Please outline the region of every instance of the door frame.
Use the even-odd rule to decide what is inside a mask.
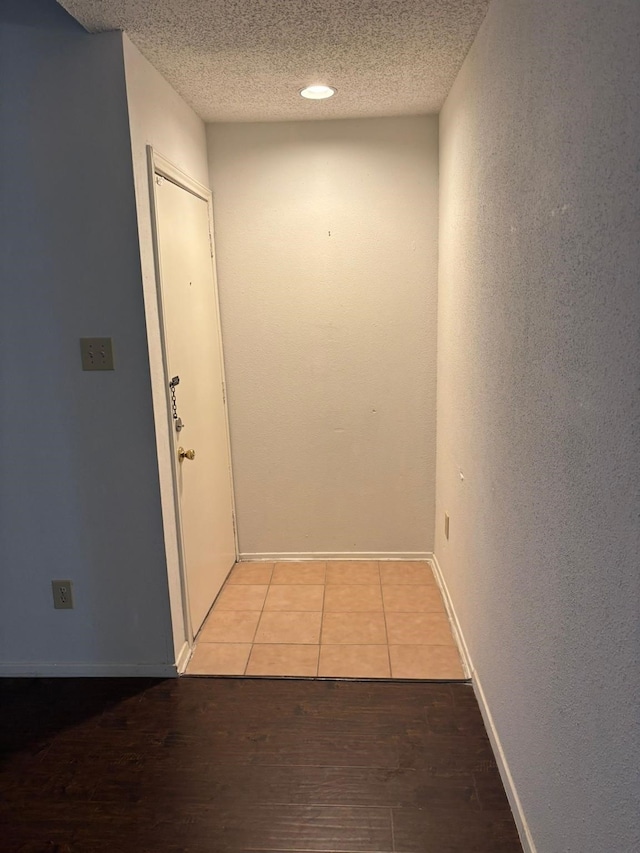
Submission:
[[[233,531],[236,561],[238,554],[238,545],[233,470],[232,465],[224,357],[220,313],[219,294],[215,254],[213,206],[211,190],[186,174],[169,160],[147,145],[147,156],[152,238],[159,322],[165,395],[166,423],[170,448],[174,445],[174,429],[169,382],[168,354],[162,269],[158,227],[158,209],[156,193],[156,174],[204,201],[207,206],[212,274],[216,312],[216,323],[221,362],[225,416],[226,453],[231,487]],[[171,453],[171,477],[176,529],[181,603],[186,642],[192,650],[194,638],[189,606],[187,569],[184,547],[182,517],[178,481],[178,462],[175,453]],[[181,655],[181,660],[177,662],[179,672],[183,671],[189,658]]]

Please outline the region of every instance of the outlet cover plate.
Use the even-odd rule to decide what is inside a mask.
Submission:
[[[114,370],[114,365],[112,339],[108,337],[103,338],[80,338],[82,369],[86,371],[105,370],[111,371]]]
[[[71,580],[52,580],[52,587],[54,606],[55,609],[73,609],[74,605],[73,603],[72,584]]]

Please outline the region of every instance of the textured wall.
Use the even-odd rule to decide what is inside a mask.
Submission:
[[[150,196],[146,146],[150,145],[192,178],[208,187],[208,166],[205,127],[202,121],[123,34],[123,44],[128,105],[145,307],[162,502],[163,518],[174,636],[174,654],[179,654],[185,635],[183,616],[171,459],[172,450],[167,425],[166,392],[161,343],[151,223]]]
[[[0,407],[0,553],[3,593],[0,599],[0,672],[53,672],[49,665],[99,673],[113,664],[128,672],[162,672],[173,658],[148,363],[137,238],[121,36],[115,33],[89,37],[53,0],[6,0],[0,8],[1,264],[0,357],[2,400]],[[80,369],[79,337],[113,335],[116,369],[113,373],[86,373]],[[53,610],[50,580],[69,577],[74,582],[76,606],[72,611]]]
[[[434,502],[437,215],[437,118],[418,118],[270,124],[208,125],[208,133],[240,543],[242,553],[394,552],[431,551]]]
[[[640,5],[634,0],[605,3],[594,0],[495,0],[441,114],[441,223],[439,307],[438,440],[436,550],[539,853],[630,853],[640,849],[637,815],[639,748],[638,690],[639,656],[638,490],[640,436],[638,427],[640,218],[638,161],[640,69]],[[443,511],[451,513],[451,541],[442,536]]]

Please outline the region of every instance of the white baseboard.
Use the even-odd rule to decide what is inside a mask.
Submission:
[[[433,555],[432,562],[436,579],[441,590],[447,611],[455,633],[463,659],[463,664],[471,679],[474,691],[494,754],[499,771],[514,818],[524,853],[537,853],[535,845],[503,750],[502,745],[477,672],[474,667],[462,630],[440,566],[437,557]]]
[[[238,557],[240,562],[279,561],[346,560],[431,560],[433,556],[432,552],[421,551],[417,552],[378,552],[274,552],[240,553]]]
[[[434,575],[441,592],[457,644],[461,654],[463,666],[465,673],[468,678],[472,678],[474,673],[470,656],[458,618],[439,564],[437,558],[434,553],[431,560],[434,570]]]
[[[177,677],[178,672],[175,664],[127,664],[115,663],[111,664],[69,663],[60,664],[43,662],[45,663],[0,663],[0,677],[35,677],[40,678],[63,677],[134,677],[167,678]]]
[[[508,800],[510,804],[524,853],[536,853],[536,849],[505,755],[478,675],[474,672],[472,681],[474,691],[485,725]]]

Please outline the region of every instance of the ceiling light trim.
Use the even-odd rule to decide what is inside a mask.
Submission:
[[[312,84],[299,90],[300,96],[308,100],[325,100],[331,98],[337,93],[337,89],[335,87],[324,84]]]

